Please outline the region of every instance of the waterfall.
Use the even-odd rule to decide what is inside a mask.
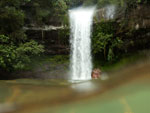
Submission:
[[[90,39],[91,34],[91,30],[93,19],[93,18],[95,7],[91,7],[85,8],[81,7],[79,8],[73,9],[69,11],[70,23],[71,32],[70,41],[71,47],[70,64],[70,69],[71,79],[76,80],[86,80],[91,79],[92,65],[91,48],[91,37]]]
[[[116,10],[116,6],[114,5],[109,5],[105,7],[106,11],[106,18],[107,20],[112,19],[114,18]]]

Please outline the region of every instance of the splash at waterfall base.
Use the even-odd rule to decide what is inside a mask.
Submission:
[[[70,22],[71,34],[70,38],[71,50],[70,67],[71,73],[70,71],[71,76],[71,79],[76,80],[87,80],[91,79],[92,67],[91,47],[91,40],[90,38],[91,34],[91,30],[93,19],[93,18],[95,7],[91,7],[85,8],[81,7],[79,8],[70,10],[69,12]]]

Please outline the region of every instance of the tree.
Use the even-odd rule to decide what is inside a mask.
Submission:
[[[10,39],[9,37],[2,35],[0,35],[0,68],[8,71],[12,71],[18,69],[23,69],[25,65],[25,63],[31,62],[30,61],[30,57],[35,55],[39,55],[39,53],[44,52],[43,46],[38,44],[38,43],[33,40],[29,41],[30,42],[21,43],[17,45],[11,40]]]
[[[25,63],[28,62],[30,62],[30,57],[34,55],[38,55],[42,52],[44,51],[43,46],[38,44],[36,41],[32,40],[28,40],[28,39],[25,34],[23,29],[24,23],[24,17],[25,17],[24,13],[20,8],[22,4],[23,3],[27,1],[25,0],[1,0],[0,3],[0,68],[4,70],[11,71],[9,70],[21,69],[23,68]]]
[[[117,49],[121,48],[121,47],[123,43],[123,40],[122,42],[121,38],[115,36],[115,31],[116,33],[114,25],[115,23],[112,21],[105,22],[103,21],[99,23],[97,23],[94,27],[92,41],[92,50],[94,54],[100,54],[102,53],[105,60],[110,61],[112,61],[116,59],[117,58],[117,54],[115,49]]]

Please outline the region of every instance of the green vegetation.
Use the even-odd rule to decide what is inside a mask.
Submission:
[[[95,65],[100,65],[104,66],[105,64],[110,65],[118,61],[126,55],[124,54],[128,54],[141,50],[148,49],[149,44],[148,43],[148,38],[142,38],[138,40],[144,34],[148,33],[148,30],[146,31],[142,29],[135,30],[135,26],[134,24],[135,18],[130,19],[128,13],[130,12],[138,6],[138,4],[149,4],[149,0],[1,0],[0,3],[0,70],[12,71],[25,68],[25,65],[31,62],[31,58],[36,55],[37,57],[41,53],[45,51],[44,46],[40,44],[47,44],[45,39],[37,39],[37,37],[28,37],[23,28],[26,27],[37,27],[47,25],[52,25],[57,26],[64,25],[66,29],[60,30],[57,34],[56,32],[56,37],[58,40],[56,44],[59,44],[68,47],[69,45],[69,38],[68,9],[83,5],[84,6],[94,5],[98,8],[104,7],[109,4],[113,4],[120,7],[124,10],[124,16],[118,24],[115,20],[109,21],[103,21],[94,24],[93,34],[92,41],[92,51],[94,58]],[[61,63],[66,60],[62,56],[58,56],[53,59],[49,60],[49,62],[53,62],[57,61]],[[132,28],[127,25],[133,24]],[[45,35],[48,33],[45,32],[41,35]],[[54,37],[55,40],[55,36],[51,36]]]
[[[76,6],[74,7],[82,5],[88,6],[91,5],[96,5],[98,8],[103,7],[107,5],[112,4],[124,7],[125,4],[130,4],[143,3],[147,3],[150,1],[146,0],[69,0],[71,1],[70,5],[72,6]]]
[[[23,3],[26,3],[26,1],[12,0],[3,0],[1,1],[0,2],[0,66],[1,70],[11,71],[19,69],[23,69],[26,62],[30,62],[30,57],[34,55],[38,55],[42,52],[44,52],[43,46],[38,44],[36,41],[28,39],[25,34],[23,29],[24,23],[24,19],[25,15],[23,11],[20,8]]]
[[[69,6],[68,6],[69,4],[69,0],[32,0],[27,3],[23,5],[23,9],[25,12],[26,16],[25,21],[26,19],[27,24],[31,25],[31,24],[36,26],[45,25],[45,24],[48,25],[63,24],[64,20],[65,20],[66,16]]]
[[[69,55],[54,55],[56,56],[52,56],[49,60],[51,62],[55,64],[62,64],[68,62],[69,62]]]
[[[150,51],[139,51],[135,53],[122,54],[118,60],[113,63],[107,62],[104,64],[100,66],[100,64],[99,63],[95,63],[95,67],[99,67],[104,71],[114,71],[127,66],[137,63],[141,61],[143,62],[144,60],[148,59],[148,56],[147,56],[149,52]]]
[[[32,40],[28,42],[16,44],[12,41],[11,42],[10,38],[3,35],[0,35],[0,45],[1,43],[0,48],[0,67],[8,71],[19,69],[23,69],[25,65],[25,63],[30,62],[30,57],[34,55],[40,55],[38,54],[44,51],[43,49],[43,46],[38,44],[38,43],[33,40]]]
[[[104,61],[108,61],[110,62],[116,60],[119,56],[118,52],[121,47],[123,46],[123,42],[120,37],[117,37],[115,33],[116,33],[117,26],[116,25],[115,27],[116,23],[112,21],[107,22],[103,21],[99,23],[97,23],[94,27],[92,41],[92,45],[93,53],[95,56],[98,55],[102,57],[100,58],[106,60]]]
[[[121,0],[108,0],[110,1],[104,0],[99,0],[98,3],[101,3],[97,6],[99,7],[103,7],[107,4],[113,4],[121,6],[125,6],[127,7],[122,9],[124,9],[124,17],[120,18],[119,23],[115,20],[107,21],[102,21],[98,23],[94,24],[93,34],[92,41],[92,50],[94,57],[93,61],[94,63],[94,67],[98,67],[100,66],[105,70],[109,69],[113,67],[118,67],[129,62],[134,59],[140,58],[137,56],[142,56],[138,54],[134,55],[136,53],[139,51],[142,51],[149,48],[148,40],[149,40],[148,36],[144,36],[144,34],[148,33],[148,28],[135,29],[135,26],[136,22],[139,23],[143,20],[138,20],[138,16],[132,16],[141,13],[136,10],[137,7],[139,7],[143,6],[150,3],[146,0],[125,0],[127,1]],[[131,58],[132,54],[135,58]],[[138,6],[140,5],[139,4],[139,3],[144,5]],[[130,60],[131,59],[130,61],[129,59],[128,61],[128,56]],[[135,12],[132,11],[134,10]],[[127,59],[127,60],[123,60],[126,59]]]
[[[31,71],[37,70],[40,69],[44,71],[48,71],[46,70],[51,71],[52,69],[56,69],[58,66],[62,65],[64,69],[68,68],[69,64],[69,55],[40,55],[42,56],[37,56],[31,57],[31,62],[27,62],[26,61],[24,70]]]

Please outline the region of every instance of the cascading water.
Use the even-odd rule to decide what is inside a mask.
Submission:
[[[76,80],[86,80],[91,79],[92,65],[91,48],[91,39],[90,39],[92,23],[93,22],[93,18],[95,7],[84,8],[80,7],[81,8],[74,9],[69,11],[70,22],[71,32],[70,42],[71,44],[71,56],[70,60],[71,79]]]

